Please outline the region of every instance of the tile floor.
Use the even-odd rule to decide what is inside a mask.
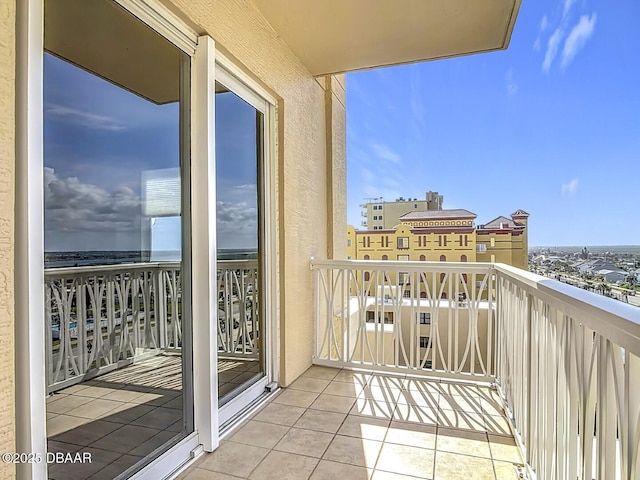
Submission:
[[[179,354],[165,353],[147,360],[56,392],[47,399],[48,451],[69,453],[82,452],[92,452],[92,462],[88,464],[50,464],[48,478],[56,480],[104,479],[111,480],[181,432],[183,427],[183,416],[181,358]],[[257,367],[256,362],[245,362],[234,360],[220,360],[218,364],[220,396],[226,394],[254,375]]]
[[[203,455],[196,463],[180,476],[180,480],[231,480],[240,478],[255,480],[333,480],[337,479],[354,480],[437,479],[442,480],[515,480],[522,460],[503,413],[498,395],[487,386],[357,372],[314,366],[228,436],[215,452]]]

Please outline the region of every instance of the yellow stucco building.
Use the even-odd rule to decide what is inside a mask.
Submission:
[[[526,270],[528,266],[528,213],[519,209],[508,217],[500,216],[483,225],[475,225],[476,214],[464,209],[447,209],[443,210],[412,211],[401,216],[398,224],[395,228],[380,230],[356,230],[351,224],[347,228],[347,254],[351,259],[368,260],[444,261],[451,262],[495,262],[509,264]]]

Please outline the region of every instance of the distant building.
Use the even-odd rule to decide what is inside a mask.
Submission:
[[[443,196],[435,192],[430,191],[426,193],[425,200],[419,200],[416,198],[406,198],[400,197],[392,202],[384,202],[381,197],[375,198],[369,198],[360,206],[363,208],[362,215],[365,219],[361,223],[362,226],[370,230],[380,230],[391,229],[395,227],[399,224],[399,218],[406,213],[413,211],[426,211],[442,210]]]
[[[528,233],[527,226],[529,214],[523,210],[517,210],[509,218],[501,216],[483,225],[475,226],[476,214],[464,209],[412,210],[399,217],[397,227],[379,229],[357,230],[352,226],[347,226],[347,254],[351,259],[427,261],[482,262],[496,262],[509,264],[526,270],[528,266]]]

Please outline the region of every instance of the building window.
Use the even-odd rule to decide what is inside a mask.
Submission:
[[[369,260],[370,258],[370,256],[368,255],[364,255],[363,259],[365,260]]]
[[[462,248],[463,244],[463,236],[461,235],[459,235],[459,246],[461,246]]]
[[[438,238],[438,246],[441,247],[442,247],[442,235],[439,235]]]
[[[397,255],[397,260],[400,261],[408,261],[410,260],[410,256],[405,254],[401,255]]]
[[[398,275],[398,279],[400,284],[403,285],[407,285],[410,283],[409,278],[409,273],[407,272],[400,272]]]
[[[440,276],[440,281],[441,283],[444,282],[446,274],[445,273],[441,273]]]
[[[446,262],[446,255],[441,255],[439,261],[444,262]]]
[[[409,238],[407,237],[398,237],[397,240],[397,248],[400,249],[408,249],[409,247]]]
[[[420,298],[422,299],[426,299],[427,297],[427,293],[423,291],[420,294]]]
[[[465,235],[464,238],[464,245],[465,247],[468,246],[468,235]]]
[[[370,272],[364,272],[364,281],[369,281],[370,279]]]
[[[461,254],[460,261],[463,262],[467,262],[467,257],[464,253],[462,256]]]
[[[493,254],[491,254],[491,258],[490,259],[491,263],[495,263],[495,255]]]
[[[424,255],[420,255],[420,261],[426,261],[426,256]]]
[[[348,239],[347,242],[347,246],[350,247],[351,247],[351,239]]]
[[[383,254],[381,259],[384,261],[388,260],[388,256],[385,254],[384,256]]]
[[[431,313],[422,312],[418,314],[418,323],[421,325],[430,325],[431,323]]]
[[[495,247],[495,238],[491,238],[490,241],[490,245],[491,247]]]
[[[483,253],[487,251],[487,247],[486,244],[477,244],[476,247],[477,252]]]
[[[403,297],[406,298],[410,298],[411,296],[411,291],[408,289],[403,291]]]
[[[430,344],[429,346],[430,341],[430,337],[426,336],[420,336],[420,348],[430,348]]]

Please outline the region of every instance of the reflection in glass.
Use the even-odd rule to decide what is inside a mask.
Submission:
[[[113,478],[136,470],[192,430],[192,413],[185,364],[189,356],[182,352],[189,332],[182,313],[188,300],[182,275],[182,228],[181,119],[185,110],[182,84],[188,60],[181,52],[112,2],[68,0],[45,4],[44,126],[45,338],[46,347],[48,452],[92,452],[91,465],[53,464],[48,467],[50,478]]]
[[[263,345],[260,309],[260,234],[260,199],[259,178],[262,114],[220,83],[216,83],[216,159],[218,278],[218,355],[219,405],[223,405],[264,375]]]

